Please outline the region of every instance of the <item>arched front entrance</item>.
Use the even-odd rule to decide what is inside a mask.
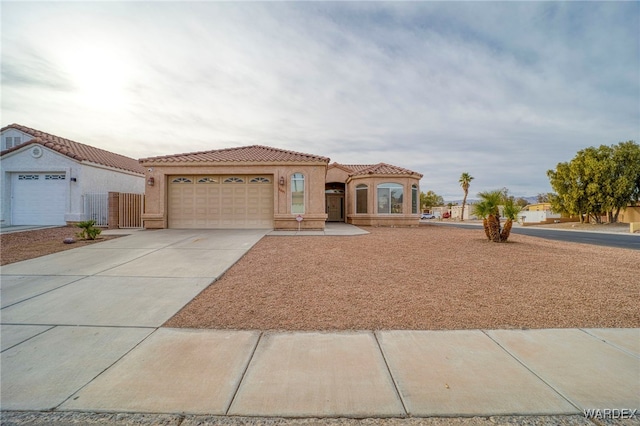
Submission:
[[[325,201],[327,217],[328,222],[345,222],[345,183],[331,182],[325,184]]]

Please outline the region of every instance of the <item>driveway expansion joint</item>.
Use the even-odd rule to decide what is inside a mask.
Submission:
[[[239,390],[242,385],[250,365],[253,359],[264,332],[260,331],[259,335],[248,359],[237,386],[234,391],[231,399],[230,400],[228,405],[225,410],[225,416],[227,416],[232,405],[235,400]]]
[[[119,357],[115,361],[108,365],[92,378],[83,385],[70,394],[70,395],[59,403],[59,404],[51,409],[55,411],[59,411],[57,409],[68,401],[74,398],[80,391],[86,387],[125,357],[126,356],[138,347],[146,340],[157,331],[159,327],[148,334],[136,344],[126,351]],[[139,326],[134,328],[140,328]]]
[[[575,407],[578,412],[582,412],[582,408],[575,402],[566,395],[551,384],[530,367],[522,360],[489,335],[486,330],[479,330],[484,334],[499,347],[520,364],[528,371],[541,381],[547,386],[554,392],[574,407]]]
[[[407,408],[407,405],[401,392],[398,384],[396,379],[391,370],[386,356],[378,338],[378,331],[374,330],[373,329],[372,333],[382,357],[386,368],[388,373],[391,378],[397,396],[400,401],[405,414],[405,416],[411,416]]]
[[[636,353],[618,345],[615,343],[591,333],[585,328],[577,329],[585,333],[589,336],[612,347],[625,353],[626,354],[638,359],[640,359],[640,354]]]

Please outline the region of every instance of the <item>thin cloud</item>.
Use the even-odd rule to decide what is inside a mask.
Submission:
[[[640,138],[639,42],[636,31],[639,3],[537,2],[438,2],[256,3],[205,2],[107,3],[3,3],[3,65],[3,79],[15,83],[3,90],[3,118],[9,122],[17,122],[136,157],[255,144],[263,144],[324,155],[345,163],[390,162],[425,174],[421,186],[453,199],[459,198],[458,178],[463,171],[475,176],[471,192],[507,186],[520,196],[550,191],[545,172],[587,146]],[[79,81],[77,58],[93,54],[86,47],[95,47],[98,78],[108,90],[92,90],[93,80]],[[52,69],[51,80],[33,64],[41,63]]]

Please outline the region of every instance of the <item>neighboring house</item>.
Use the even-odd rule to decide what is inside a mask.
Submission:
[[[139,160],[146,170],[145,212],[143,218],[144,228],[259,228],[292,229],[323,229],[326,221],[339,221],[362,225],[418,225],[419,181],[422,175],[405,169],[384,164],[359,166],[330,164],[326,157],[263,146],[255,145],[243,147],[147,158]]]
[[[553,212],[552,209],[551,203],[545,202],[541,203],[529,204],[523,207],[522,211],[518,215],[518,221],[523,225],[527,224],[548,223],[571,220],[567,217],[563,218],[562,214]]]
[[[618,218],[618,222],[623,223],[633,223],[640,222],[640,205],[630,205],[620,211]]]
[[[474,204],[465,204],[464,209],[464,220],[476,220],[479,218],[472,213],[474,209]],[[451,214],[450,218],[456,220],[460,220],[462,212],[462,205],[454,205],[449,209]]]
[[[0,139],[4,150],[0,153],[1,220],[3,226],[14,225],[64,225],[70,222],[78,222],[86,219],[84,211],[84,195],[89,193],[123,192],[144,193],[144,169],[137,160],[20,125],[13,124],[0,129]]]
[[[547,223],[551,221],[561,219],[562,215],[558,213],[554,213],[550,210],[522,210],[518,215],[519,222],[522,224],[543,223]]]
[[[530,212],[539,211],[551,211],[551,203],[533,203],[535,204],[530,204],[526,205],[523,209],[525,211],[532,211]]]

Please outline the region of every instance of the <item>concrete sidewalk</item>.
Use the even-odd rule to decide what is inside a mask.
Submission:
[[[350,418],[494,416],[499,415],[581,415],[585,409],[636,409],[640,407],[640,331],[636,329],[606,329],[417,331],[261,333],[254,331],[36,326],[22,326],[20,339],[9,329],[18,344],[3,352],[2,410],[164,413],[275,417],[346,417]]]
[[[584,409],[640,409],[640,329],[477,330],[427,331],[277,332],[222,330],[168,329],[160,326],[248,251],[268,230],[199,231],[163,230],[138,232],[133,235],[3,267],[1,289],[1,410],[71,412],[116,412],[219,416],[384,418],[519,415],[582,415]]]

